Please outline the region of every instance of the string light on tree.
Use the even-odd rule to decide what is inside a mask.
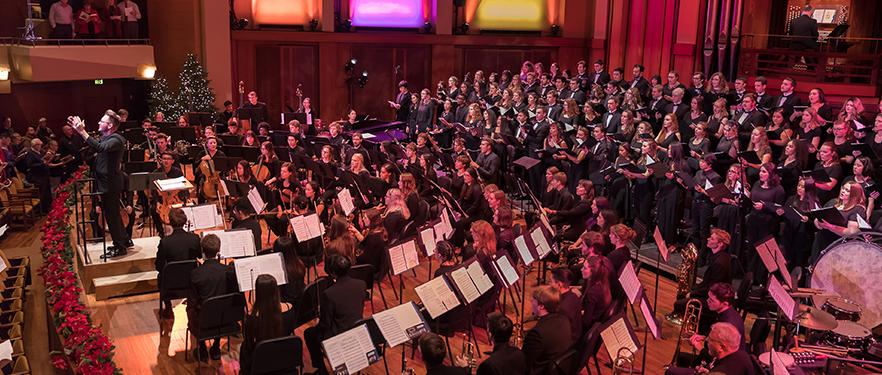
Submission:
[[[153,116],[158,112],[163,112],[167,118],[176,118],[185,112],[184,108],[178,103],[177,96],[169,87],[166,79],[160,75],[155,80],[151,82],[151,87],[149,101],[150,112]]]
[[[178,95],[178,102],[186,111],[193,112],[202,112],[215,113],[214,100],[215,102],[215,95],[209,84],[210,82],[207,77],[207,73],[194,54],[190,53],[186,58],[179,76],[180,82],[180,89]]]

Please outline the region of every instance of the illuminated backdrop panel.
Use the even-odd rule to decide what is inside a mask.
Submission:
[[[483,30],[530,31],[540,31],[544,28],[546,21],[546,13],[547,9],[546,0],[483,0],[478,3],[476,13],[474,19],[475,26]]]
[[[312,19],[317,17],[317,7],[313,0],[252,0],[252,5],[254,22],[258,25],[266,24],[273,25],[305,25]]]
[[[351,0],[350,5],[352,16],[352,23],[354,26],[375,27],[398,27],[405,28],[420,27],[425,23],[424,10],[424,0]]]

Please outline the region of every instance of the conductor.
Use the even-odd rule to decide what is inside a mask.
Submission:
[[[95,179],[97,192],[101,193],[101,206],[113,243],[101,258],[110,258],[127,254],[127,248],[134,246],[131,239],[122,226],[120,213],[120,199],[123,188],[124,180],[121,170],[121,161],[125,148],[125,139],[117,131],[120,125],[120,118],[113,110],[107,110],[98,123],[100,140],[86,133],[84,121],[76,116],[68,117],[68,125],[74,128],[91,148],[97,152],[92,172]]]

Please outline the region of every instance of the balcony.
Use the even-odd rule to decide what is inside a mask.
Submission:
[[[15,38],[2,38],[0,42],[0,70],[5,69],[9,72],[9,80],[15,83],[89,80],[102,79],[139,78],[150,79],[155,71],[154,50],[148,40],[138,39],[134,40],[116,39],[71,39],[61,40],[43,39],[32,41]]]

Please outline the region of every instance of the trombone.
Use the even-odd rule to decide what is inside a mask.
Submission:
[[[671,367],[675,366],[679,355],[681,351],[681,343],[684,338],[688,339],[697,334],[702,311],[702,302],[698,299],[693,298],[688,300],[685,308],[680,331],[672,360],[668,366]]]

